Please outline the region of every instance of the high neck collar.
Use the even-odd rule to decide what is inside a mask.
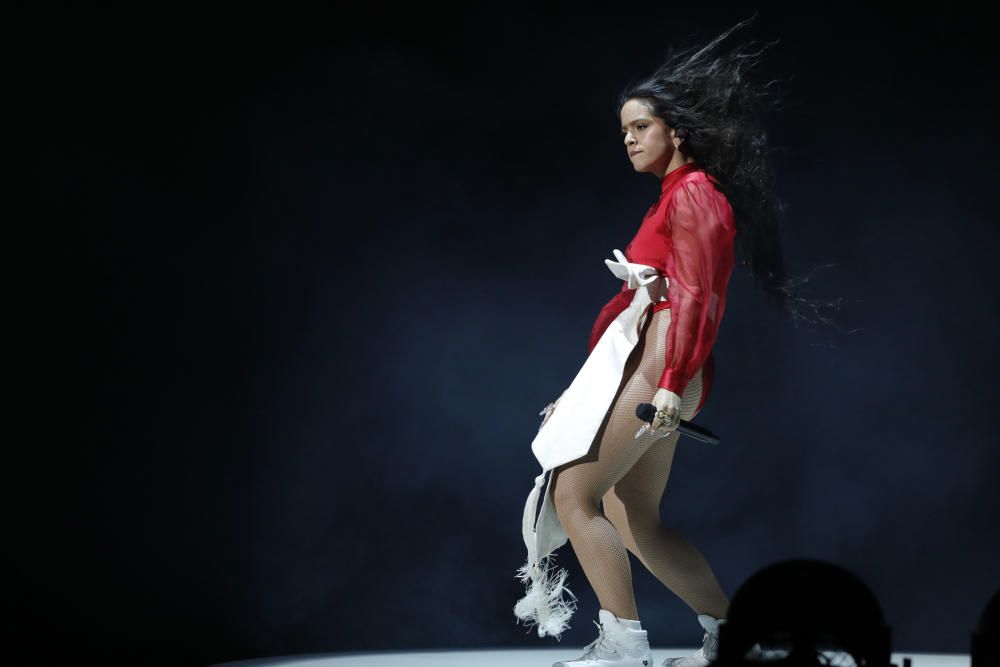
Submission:
[[[687,173],[698,168],[699,168],[697,162],[691,162],[689,163],[684,163],[666,174],[661,180],[661,193],[664,192],[682,176]]]

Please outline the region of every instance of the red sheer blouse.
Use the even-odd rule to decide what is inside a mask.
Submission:
[[[695,163],[687,163],[666,174],[661,181],[661,197],[647,212],[637,233],[623,252],[629,261],[653,266],[669,279],[669,301],[655,303],[650,306],[654,311],[671,307],[671,322],[667,332],[665,368],[657,385],[682,396],[689,381],[703,365],[703,402],[710,388],[714,373],[714,360],[711,355],[725,308],[727,287],[734,265],[734,241],[736,233],[733,211],[724,194],[717,189],[706,172]],[[635,291],[623,281],[621,290],[600,311],[591,333],[589,347],[591,352],[608,326],[631,302]]]

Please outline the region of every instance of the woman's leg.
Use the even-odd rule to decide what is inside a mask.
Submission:
[[[634,554],[650,572],[698,614],[708,614],[716,618],[726,617],[729,603],[710,566],[698,549],[675,531],[662,524],[660,516],[660,505],[680,434],[675,432],[654,441],[631,468],[603,497],[603,512],[615,527],[626,548]],[[689,420],[695,416],[702,391],[701,370],[688,385],[682,398],[681,418]],[[665,341],[665,336],[657,335],[656,341]],[[661,327],[670,321],[668,317],[665,322],[657,322]]]
[[[648,433],[635,440],[635,433],[642,423],[635,415],[637,403],[651,402],[664,366],[666,326],[669,321],[669,309],[663,309],[647,317],[637,345],[626,364],[621,384],[587,455],[554,469],[549,487],[555,508],[575,553],[603,609],[610,611],[621,619],[638,619],[633,592],[630,565],[622,537],[600,508],[601,499],[615,486],[654,443],[663,439],[661,435]]]

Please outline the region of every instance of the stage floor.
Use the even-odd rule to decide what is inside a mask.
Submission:
[[[546,649],[508,649],[465,651],[352,652],[276,657],[218,663],[209,667],[314,667],[429,667],[550,667],[555,661],[576,659],[582,652],[582,647],[563,647]],[[893,652],[891,661],[898,667],[903,667],[903,658],[910,658],[910,667],[970,667],[970,657],[966,654],[939,654],[901,653]],[[658,667],[665,658],[691,655],[696,649],[670,649],[653,647],[654,667]]]

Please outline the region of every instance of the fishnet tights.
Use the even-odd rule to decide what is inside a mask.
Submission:
[[[637,440],[633,436],[642,423],[634,414],[638,402],[651,402],[665,364],[665,347],[671,309],[665,308],[646,316],[639,340],[627,362],[619,390],[586,456],[554,469],[549,487],[552,500],[574,551],[602,607],[623,619],[638,619],[627,549],[660,581],[697,613],[725,618],[729,602],[707,561],[696,547],[660,521],[659,506],[670,471],[679,433],[673,432],[666,436],[646,433]],[[701,370],[688,384],[682,397],[681,418],[691,420],[702,394]]]

